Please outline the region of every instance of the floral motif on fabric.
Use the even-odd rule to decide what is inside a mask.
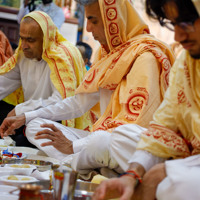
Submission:
[[[195,137],[194,136],[191,142],[191,145],[193,149],[192,148],[192,153],[193,155],[198,154],[200,154],[200,141]]]
[[[115,46],[113,47],[120,45],[121,41],[121,38],[119,36],[115,36],[115,37],[111,39],[112,46]]]
[[[118,25],[115,23],[111,23],[109,26],[109,31],[111,35],[116,34],[120,33],[119,32]]]
[[[143,133],[143,134],[160,142],[161,143],[162,143],[168,147],[172,148],[177,151],[179,152],[183,152],[187,154],[188,156],[189,152],[188,147],[187,145],[183,139],[180,135],[173,131],[163,126],[155,124],[151,124],[148,130],[144,132]]]
[[[94,131],[99,130],[107,130],[108,128],[108,124],[112,122],[112,117],[110,116],[106,118],[101,124],[98,128],[99,129],[97,129]]]
[[[178,93],[177,98],[178,100],[178,104],[182,104],[185,103],[187,104],[187,107],[191,107],[191,105],[187,98],[185,94],[184,89],[181,89]]]
[[[122,44],[122,40],[119,31],[118,18],[118,14],[116,6],[116,0],[104,0],[104,6],[106,19],[107,19],[105,24],[106,28],[108,31],[108,36],[111,44],[113,48],[115,48],[120,45]]]
[[[181,89],[178,93],[177,97],[178,101],[178,104],[181,104],[186,102],[186,97],[184,92],[185,91]]]
[[[108,8],[106,11],[107,19],[110,21],[112,21],[116,19],[117,17],[117,9],[115,8]]]
[[[169,60],[166,56],[166,55],[160,53],[153,50],[151,51],[153,51],[156,58],[158,59],[162,66],[162,68],[164,71],[164,72],[162,76],[163,79],[165,84],[165,89],[168,87],[169,83],[169,75],[171,67],[170,61]]]
[[[87,76],[86,75],[85,82],[87,84],[91,84],[91,83],[94,79],[96,74],[96,70],[94,70],[94,71]]]
[[[113,128],[115,128],[119,126],[123,125],[123,123],[116,121],[112,121],[112,118],[111,117],[107,117],[102,123],[95,131],[98,130],[107,130]]]
[[[145,88],[138,87],[136,92],[133,93],[132,89],[129,93],[130,93],[130,96],[127,102],[126,107],[126,111],[129,113],[125,116],[128,120],[135,121],[136,121],[138,116],[139,116],[144,106],[148,104],[148,101],[149,95]]]
[[[115,90],[118,85],[119,84],[111,84],[109,85],[104,86],[106,87],[102,87],[105,89],[111,90]]]
[[[162,80],[164,81],[165,88],[166,90],[169,84],[169,75],[171,67],[170,61],[169,60],[163,52],[160,52],[156,50],[155,49],[156,46],[155,45],[153,42],[147,42],[145,43],[150,44],[144,48],[144,52],[145,50],[153,53],[153,54],[160,63],[162,66],[162,68],[164,71],[161,76],[162,76]]]
[[[111,5],[117,2],[115,1],[117,0],[104,0],[105,4],[107,5]]]
[[[188,68],[189,69],[187,64],[188,63],[184,62],[184,72],[187,80],[190,88],[191,88],[191,81],[189,72]]]

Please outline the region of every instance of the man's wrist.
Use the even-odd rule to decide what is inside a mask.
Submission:
[[[144,173],[145,175],[145,170],[143,166],[141,164],[134,162],[136,163],[131,163],[127,171],[132,171],[133,170],[138,176],[143,177]]]

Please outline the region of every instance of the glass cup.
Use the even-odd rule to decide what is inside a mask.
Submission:
[[[78,173],[70,169],[55,169],[57,170],[53,170],[53,187],[54,193],[53,191],[54,200],[73,200],[75,187],[76,187],[76,183],[78,175]]]

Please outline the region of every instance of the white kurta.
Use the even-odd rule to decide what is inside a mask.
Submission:
[[[200,180],[200,155],[194,155],[196,156],[191,156],[187,158],[183,159],[174,160],[168,161],[165,162],[166,172],[167,176],[158,186],[156,194],[156,198],[159,200],[191,200],[199,200],[200,198],[200,192],[199,188]]]
[[[62,99],[60,94],[54,86],[50,78],[50,69],[48,65],[44,60],[38,61],[34,59],[28,59],[23,56],[19,58],[17,63],[14,69],[5,74],[0,75],[0,99],[2,99],[14,91],[22,85],[24,96],[24,100],[25,102],[18,105],[15,108],[16,115],[19,115],[25,112],[31,111],[40,108],[53,104]]]

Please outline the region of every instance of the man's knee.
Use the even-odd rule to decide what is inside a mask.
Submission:
[[[36,118],[32,120],[26,125],[26,130],[25,133],[27,137],[28,135],[29,137],[30,133],[36,132],[35,131],[40,129],[40,125],[44,123],[45,123],[43,119],[41,118]]]

